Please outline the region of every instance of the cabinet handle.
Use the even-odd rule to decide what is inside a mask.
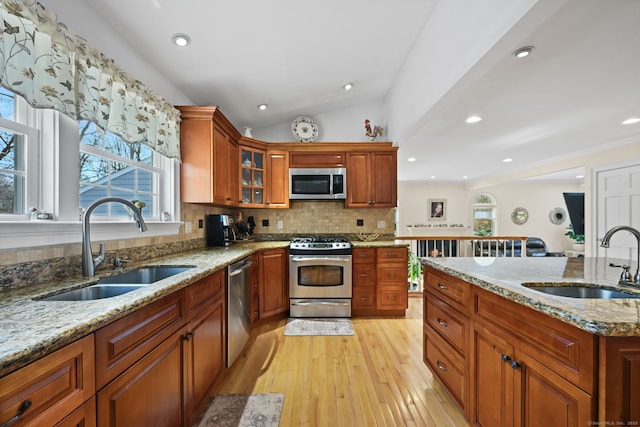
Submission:
[[[193,332],[189,332],[182,337],[183,340],[188,342],[193,337],[194,333]]]
[[[359,299],[365,301],[363,300],[367,300],[370,298],[361,296],[360,298],[359,296]]]
[[[359,274],[359,277],[369,277],[369,275],[367,274],[361,274],[363,273]]]
[[[398,298],[395,296],[390,296],[389,295],[388,300],[395,300]]]
[[[447,372],[448,368],[439,360],[436,361],[438,368],[445,372]]]
[[[0,425],[0,427],[7,427],[19,421],[20,419],[24,414],[32,405],[32,401],[30,400],[26,400],[21,404],[17,414]]]
[[[514,360],[515,361],[511,361],[510,364],[513,369],[519,369],[521,366],[521,364],[517,362]]]
[[[437,318],[437,321],[441,326],[446,327],[448,326],[448,323],[444,320],[440,318]]]
[[[501,357],[502,361],[506,363],[507,362],[511,361],[511,358],[506,354],[502,354]]]
[[[439,282],[438,282],[437,286],[441,289],[446,290],[448,289],[448,286],[444,285]]]

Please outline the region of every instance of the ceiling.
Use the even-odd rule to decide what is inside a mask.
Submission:
[[[313,116],[342,110],[352,111],[362,104],[381,103],[384,107],[389,138],[400,147],[398,172],[400,181],[472,181],[554,162],[609,147],[640,141],[640,124],[622,125],[623,120],[640,115],[640,0],[486,0],[472,7],[483,7],[479,13],[469,9],[472,4],[459,0],[327,0],[306,3],[298,0],[244,1],[180,0],[70,0],[63,3],[43,0],[44,6],[58,14],[60,19],[92,43],[99,35],[93,33],[101,17],[158,73],[172,83],[184,97],[161,93],[173,103],[188,101],[201,105],[219,105],[234,124],[256,129],[288,124],[297,116]],[[173,33],[189,33],[192,43],[181,49],[170,44]],[[514,59],[512,51],[527,44],[536,47],[526,59]],[[98,48],[127,68],[127,59],[97,43]],[[574,164],[569,171],[552,175],[558,179],[575,179]],[[479,123],[467,124],[465,118],[473,114],[484,118]],[[93,15],[74,12],[87,4],[95,10]],[[350,92],[341,89],[347,81],[355,84]],[[262,102],[270,106],[264,113],[255,107]],[[640,153],[630,153],[631,157],[640,158]]]

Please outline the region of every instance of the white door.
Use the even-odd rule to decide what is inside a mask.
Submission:
[[[599,246],[606,231],[615,226],[622,225],[630,226],[640,230],[640,164],[628,166],[601,170],[596,172],[596,189],[597,217],[596,221],[597,251],[598,256],[610,258],[619,258],[623,260],[635,260],[637,249],[637,242],[634,236],[626,231],[619,231],[611,238],[609,250]]]

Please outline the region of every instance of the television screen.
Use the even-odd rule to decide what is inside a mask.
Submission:
[[[585,210],[584,203],[584,192],[565,192],[563,194],[572,226],[575,234],[584,234],[584,214]]]

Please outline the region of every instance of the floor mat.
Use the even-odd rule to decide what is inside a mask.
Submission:
[[[284,333],[285,336],[320,336],[324,335],[328,336],[355,335],[352,323],[350,319],[316,318],[289,318]]]
[[[198,423],[197,427],[278,427],[284,399],[283,394],[219,394],[212,397],[210,404]]]

